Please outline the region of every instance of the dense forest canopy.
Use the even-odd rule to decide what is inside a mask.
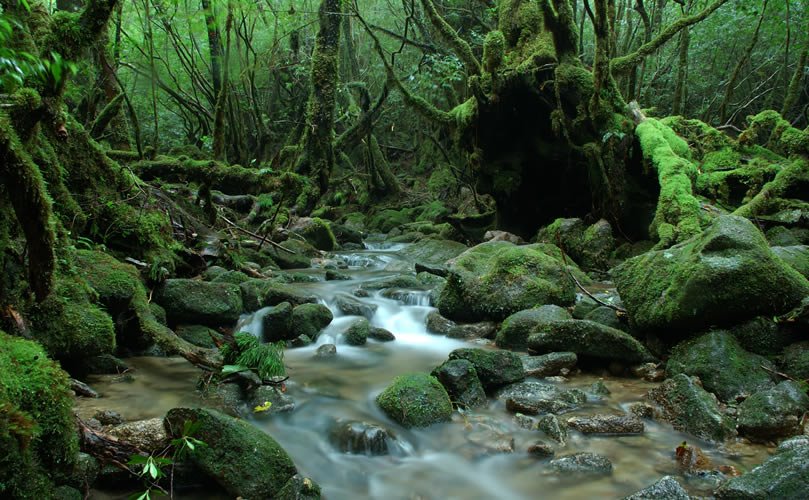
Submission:
[[[199,474],[233,497],[318,498],[320,490],[267,433],[213,410],[176,408],[132,432],[159,434],[155,450],[113,424],[72,414],[94,391],[82,381],[90,376],[129,373],[128,358],[182,356],[200,379],[198,390],[230,414],[267,415],[295,408],[285,391],[285,351],[310,353],[297,367],[335,356],[336,346],[391,345],[401,325],[452,339],[476,340],[491,345],[454,349],[432,373],[404,373],[404,365],[426,369],[433,351],[408,359],[391,349],[390,387],[368,387],[335,369],[353,390],[377,393],[370,415],[409,430],[450,421],[454,408],[471,408],[501,398],[512,426],[541,430],[561,448],[565,437],[555,415],[606,396],[599,386],[554,393],[550,402],[518,384],[527,376],[580,375],[580,371],[645,379],[644,404],[631,415],[567,421],[581,434],[639,434],[645,419],[660,420],[719,449],[735,437],[769,443],[807,431],[809,281],[809,3],[801,0],[0,0],[0,450],[0,497],[47,498],[57,487],[88,492],[97,474],[118,487],[135,478],[150,491],[173,495],[175,465],[192,463]],[[749,486],[732,466],[709,469],[698,449],[683,443],[675,453],[682,473],[717,472],[717,483],[691,493],[731,497]],[[787,477],[754,490],[762,497],[809,490],[795,464],[808,461],[806,447],[782,450],[765,464]],[[374,454],[397,433],[341,421],[326,434]],[[273,473],[250,478],[252,442]],[[126,472],[127,481],[107,470],[79,477],[89,462]],[[554,454],[553,446],[536,442],[527,453],[543,459]],[[305,369],[294,391],[323,380]],[[489,452],[515,443],[480,438]],[[482,424],[462,413],[465,428]]]

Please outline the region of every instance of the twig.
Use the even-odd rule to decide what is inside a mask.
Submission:
[[[263,236],[259,235],[241,227],[231,221],[223,215],[219,214],[219,217],[225,221],[229,225],[235,229],[255,238],[259,240],[263,240]],[[292,254],[296,253],[294,251],[290,250],[271,240],[266,241],[276,248]]]
[[[760,367],[766,371],[771,374],[776,375],[791,381],[796,382],[802,382],[784,373],[776,371],[767,367],[764,365],[760,365]]]
[[[584,287],[572,273],[568,266],[566,255],[561,243],[561,238],[557,235],[558,246],[559,246],[565,270],[579,289],[598,304],[602,306],[607,307],[621,314],[627,314],[626,310],[622,308],[605,302],[599,299],[587,290]]]

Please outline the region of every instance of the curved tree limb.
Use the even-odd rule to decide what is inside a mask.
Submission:
[[[456,54],[464,64],[469,75],[477,75],[481,74],[481,65],[475,56],[469,44],[458,36],[454,29],[446,22],[437,11],[433,0],[421,0],[425,12],[433,25],[444,39],[453,49]]]
[[[613,75],[626,73],[630,71],[646,57],[652,54],[681,31],[685,28],[698,23],[702,21],[719,8],[730,0],[717,0],[702,11],[692,16],[683,17],[678,20],[663,30],[658,36],[647,43],[645,43],[634,52],[620,57],[614,58],[611,62],[611,67]]]

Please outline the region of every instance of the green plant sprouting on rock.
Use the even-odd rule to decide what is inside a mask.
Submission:
[[[250,333],[240,332],[234,336],[233,342],[223,345],[220,350],[225,363],[222,369],[222,374],[226,375],[246,371],[252,371],[263,381],[270,381],[276,377],[283,377],[286,373],[283,361],[284,346],[283,342],[277,343],[260,343],[258,339]]]

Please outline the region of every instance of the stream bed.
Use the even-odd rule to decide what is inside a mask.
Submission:
[[[431,311],[429,292],[414,291],[395,294],[397,301],[372,290],[358,301],[377,306],[370,325],[387,329],[396,336],[396,341],[384,343],[370,340],[366,346],[354,347],[342,343],[342,334],[356,316],[343,316],[333,299],[340,294],[351,294],[364,284],[397,275],[413,267],[396,252],[400,247],[380,247],[363,251],[335,255],[350,267],[339,270],[353,279],[295,284],[331,308],[335,318],[312,346],[286,350],[287,394],[295,400],[295,411],[255,419],[252,423],[272,435],[288,452],[302,473],[321,485],[324,497],[334,500],[364,498],[395,499],[523,499],[541,497],[562,498],[621,498],[649,485],[665,475],[678,475],[673,451],[683,440],[698,445],[716,464],[731,465],[743,472],[762,462],[769,455],[767,447],[738,444],[721,449],[674,430],[668,425],[644,419],[645,432],[638,435],[588,437],[571,430],[564,445],[554,443],[556,457],[584,451],[603,455],[613,463],[613,474],[591,479],[567,477],[553,473],[546,460],[527,454],[528,447],[544,436],[540,432],[521,428],[502,402],[491,398],[487,408],[453,415],[453,421],[423,429],[406,429],[387,418],[375,404],[375,398],[397,375],[414,372],[429,372],[447,359],[449,352],[462,347],[480,347],[483,343],[451,339],[428,333],[424,322]],[[118,411],[128,420],[163,416],[172,407],[205,404],[194,394],[199,371],[180,358],[131,358],[126,361],[134,368],[132,374],[94,377],[88,381],[103,397],[97,400],[79,399],[77,413],[86,418],[100,408]],[[656,384],[637,379],[581,374],[564,379],[555,377],[550,383],[585,390],[601,379],[611,393],[601,399],[590,395],[583,406],[559,418],[600,413],[622,414]],[[379,425],[389,431],[388,455],[344,454],[330,441],[330,432],[337,420],[358,421]],[[263,310],[241,317],[237,329],[260,336]],[[714,485],[708,478],[679,479],[694,494],[708,494]],[[325,343],[337,345],[337,357],[321,359],[315,357],[316,350]],[[322,270],[306,270],[311,274],[322,278]],[[112,498],[97,491],[92,498]]]

